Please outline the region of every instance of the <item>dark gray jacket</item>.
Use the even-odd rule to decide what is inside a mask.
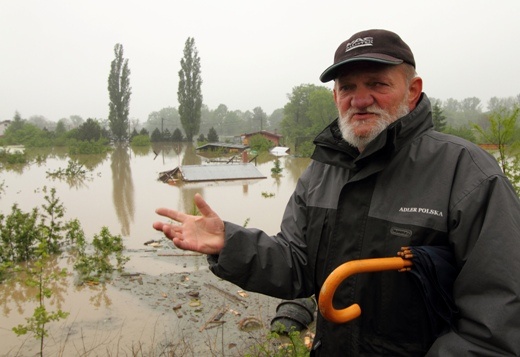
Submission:
[[[440,323],[436,330],[427,321],[427,307],[409,273],[385,272],[356,275],[341,285],[334,297],[339,309],[356,302],[362,307],[362,316],[341,326],[331,323],[318,316],[313,354],[317,356],[348,356],[401,355],[405,356],[520,355],[520,201],[493,157],[468,141],[433,131],[429,99],[423,94],[420,103],[411,113],[392,124],[360,154],[341,139],[336,120],[315,139],[316,148],[311,163],[300,179],[285,211],[280,232],[275,236],[269,236],[259,230],[245,228],[226,222],[226,243],[219,256],[209,256],[210,269],[218,276],[246,289],[285,299],[318,295],[324,280],[340,264],[354,259],[395,256],[402,246],[446,246],[453,252],[458,275],[453,286],[453,294],[459,313],[452,326]]]

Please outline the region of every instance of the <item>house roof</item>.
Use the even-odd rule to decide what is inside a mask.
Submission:
[[[183,181],[188,182],[214,181],[225,180],[237,180],[260,179],[266,178],[253,164],[247,163],[242,163],[240,164],[220,164],[198,165],[192,165],[180,166],[167,173],[161,173],[161,176],[172,175],[180,175]]]
[[[254,132],[250,133],[248,133],[242,134],[247,137],[252,136],[259,134],[263,135],[276,137],[281,138],[284,136],[279,134],[263,130],[261,131]]]
[[[214,143],[208,143],[200,146],[196,148],[196,150],[207,149],[205,148],[215,147],[219,147],[231,149],[245,150],[246,149],[250,147],[242,144],[238,144],[222,143],[216,142]]]

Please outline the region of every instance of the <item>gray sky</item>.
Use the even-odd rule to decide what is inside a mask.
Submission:
[[[121,43],[131,71],[132,93],[129,116],[145,123],[149,113],[170,106],[178,107],[177,96],[178,73],[186,39],[193,36],[201,61],[204,102],[211,110],[224,103],[231,110],[251,110],[259,105],[268,114],[287,103],[287,96],[295,86],[303,84],[321,84],[318,78],[322,71],[331,64],[336,47],[355,32],[371,28],[384,28],[397,32],[411,47],[416,59],[418,73],[424,80],[424,90],[429,96],[441,99],[478,97],[485,106],[489,98],[520,95],[520,0],[401,0],[343,1],[329,0],[312,1],[292,0],[183,0],[134,1],[130,0],[0,0],[0,120],[12,119],[17,110],[25,119],[38,114],[54,121],[74,115],[90,118],[106,118],[108,114],[107,82],[115,43]]]

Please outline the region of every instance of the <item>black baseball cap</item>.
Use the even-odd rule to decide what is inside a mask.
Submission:
[[[334,55],[334,63],[325,70],[320,76],[320,80],[324,83],[337,78],[339,68],[348,63],[356,61],[372,61],[381,63],[397,65],[403,63],[407,63],[411,65],[415,68],[415,62],[413,54],[408,45],[396,34],[388,30],[374,29],[355,33],[352,37],[340,44]]]

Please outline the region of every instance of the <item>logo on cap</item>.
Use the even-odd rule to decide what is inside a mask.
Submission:
[[[345,53],[355,49],[361,47],[373,46],[373,37],[366,37],[362,38],[357,38],[357,39],[346,44],[346,46]]]

